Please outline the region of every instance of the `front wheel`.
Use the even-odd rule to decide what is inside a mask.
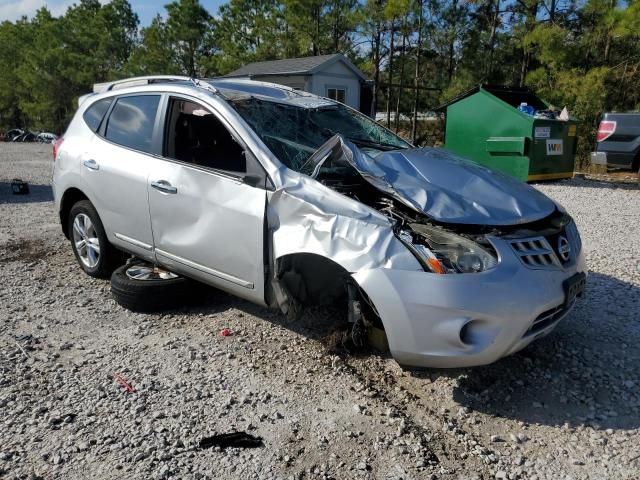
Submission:
[[[80,266],[89,276],[100,278],[108,278],[116,266],[122,262],[122,256],[109,242],[98,214],[91,202],[87,200],[83,200],[76,203],[70,210],[68,231],[69,231],[73,251]]]

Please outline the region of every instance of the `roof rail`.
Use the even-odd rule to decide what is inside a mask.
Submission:
[[[211,90],[210,85],[188,76],[166,75],[154,75],[150,76],[133,77],[112,82],[98,83],[93,85],[93,93],[100,93],[123,88],[145,85],[156,83],[166,83],[182,81],[189,81],[199,87]]]
[[[229,77],[216,77],[209,80],[221,83],[236,83],[255,84],[259,84],[264,86],[295,92],[299,92],[292,87],[285,85],[279,84],[272,82],[268,82],[260,80],[253,80],[249,78]]]

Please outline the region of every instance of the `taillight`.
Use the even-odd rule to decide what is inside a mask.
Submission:
[[[59,137],[53,144],[53,161],[55,162],[56,159],[60,148],[64,140],[64,138],[63,137]]]
[[[616,127],[617,121],[600,121],[599,127],[596,138],[596,142],[601,142],[605,140],[614,134]]]

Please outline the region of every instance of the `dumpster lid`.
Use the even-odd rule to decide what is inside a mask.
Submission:
[[[548,109],[548,105],[537,96],[533,91],[526,87],[508,86],[504,86],[488,84],[479,84],[466,91],[465,91],[448,101],[435,108],[434,111],[444,111],[449,106],[479,92],[481,90],[485,90],[501,100],[516,108],[523,102],[524,102],[538,110]]]

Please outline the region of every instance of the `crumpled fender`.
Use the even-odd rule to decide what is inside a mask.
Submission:
[[[286,179],[285,186],[270,194],[267,209],[268,228],[272,235],[272,258],[276,260],[286,255],[297,253],[310,253],[320,255],[333,261],[351,273],[362,269],[391,268],[410,270],[422,270],[418,262],[409,251],[396,237],[392,229],[392,222],[386,217],[372,208],[338,193],[310,178],[303,175],[295,175]]]

